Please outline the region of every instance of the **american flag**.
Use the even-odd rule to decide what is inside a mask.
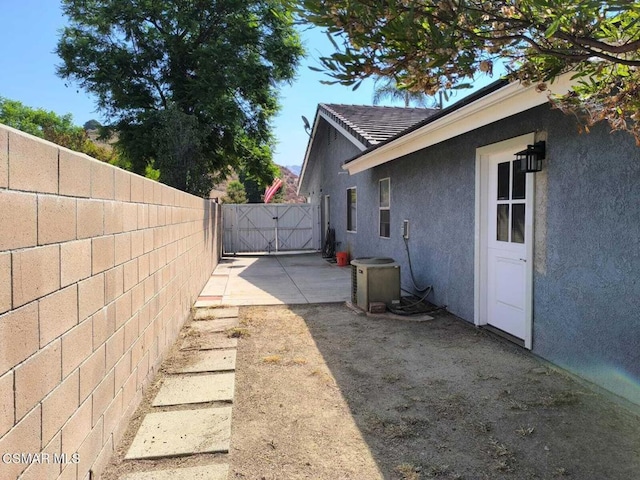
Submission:
[[[280,178],[276,178],[271,186],[268,187],[265,192],[264,199],[264,204],[269,203],[269,202],[273,197],[277,191],[282,185],[283,183],[281,179]]]

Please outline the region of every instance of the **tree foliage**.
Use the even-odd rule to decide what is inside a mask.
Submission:
[[[160,181],[196,194],[206,195],[214,182],[224,177],[232,170],[245,170],[265,184],[272,180],[272,139],[270,122],[278,108],[276,87],[279,83],[292,80],[302,51],[299,37],[293,26],[294,17],[286,0],[62,0],[63,10],[70,20],[58,42],[57,51],[63,62],[58,68],[58,74],[77,83],[96,96],[98,108],[108,118],[118,135],[120,147],[135,171],[141,173],[150,165],[160,170]]]
[[[412,91],[408,89],[400,87],[393,78],[386,78],[384,79],[380,78],[376,80],[373,97],[373,105],[379,105],[383,100],[388,99],[392,101],[402,101],[405,108],[414,105],[418,107],[438,107],[438,102],[427,96],[424,92],[418,91]]]
[[[573,71],[577,83],[571,93],[553,100],[560,108],[578,115],[586,125],[606,119],[614,129],[628,130],[640,141],[640,3],[631,1],[489,0],[394,0],[383,2],[372,0],[301,0],[301,15],[307,21],[327,29],[337,51],[320,59],[323,67],[339,84],[357,86],[365,78],[372,76],[390,77],[407,89],[433,95],[438,91],[466,87],[477,74],[491,74],[496,64],[504,65],[510,78],[529,83],[539,83],[541,90],[561,73]]]
[[[6,125],[77,151],[81,151],[87,137],[83,129],[75,125],[71,114],[59,115],[52,111],[27,106],[18,101],[7,99],[0,96],[0,122]]]
[[[264,193],[265,188],[260,185],[255,179],[250,176],[246,175],[245,172],[239,172],[238,177],[239,182],[243,185],[246,193],[247,203],[262,203],[262,197]]]
[[[233,180],[228,183],[227,187],[226,194],[222,199],[222,203],[241,204],[248,203],[247,197],[244,185],[240,181],[236,180]]]
[[[90,139],[83,128],[74,124],[72,114],[59,115],[52,111],[47,111],[41,108],[33,108],[25,105],[20,102],[0,97],[0,122],[6,125],[52,142],[78,152],[84,153],[104,162],[114,163],[118,157],[112,150],[96,144]]]
[[[246,193],[247,203],[263,203],[265,191],[268,185],[262,185],[259,180],[243,171],[238,172],[238,180],[244,187]],[[273,179],[278,178],[282,178],[282,173],[279,167],[275,163],[272,167],[272,175]]]

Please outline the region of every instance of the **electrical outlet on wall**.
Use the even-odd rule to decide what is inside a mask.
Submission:
[[[404,239],[408,239],[409,237],[409,220],[404,219],[406,220],[403,221],[402,234],[402,235]]]

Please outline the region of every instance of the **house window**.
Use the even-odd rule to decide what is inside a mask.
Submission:
[[[390,237],[390,178],[386,178],[379,181],[379,233],[381,237],[388,238]]]
[[[356,232],[357,228],[357,201],[356,188],[352,187],[347,189],[347,231]]]

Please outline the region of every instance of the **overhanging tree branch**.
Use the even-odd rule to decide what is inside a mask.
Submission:
[[[393,76],[412,90],[432,94],[439,89],[454,88],[469,81],[478,71],[491,72],[493,62],[503,58],[511,61],[510,76],[525,81],[546,81],[571,68],[580,82],[573,90],[573,96],[557,100],[565,110],[572,110],[587,123],[606,119],[614,129],[625,129],[640,139],[640,12],[637,2],[609,2],[594,0],[579,2],[551,2],[547,0],[491,1],[469,0],[444,0],[409,2],[402,0],[379,2],[372,0],[301,0],[300,16],[336,35],[343,34],[347,40],[345,49],[320,59],[326,71],[338,84],[351,85],[373,75]]]

